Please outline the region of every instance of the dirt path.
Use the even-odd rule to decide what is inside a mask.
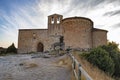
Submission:
[[[55,61],[63,58],[64,56],[63,57],[51,58],[31,58],[31,55],[12,55],[10,56],[0,57],[0,80],[70,80],[70,71],[67,67],[57,66],[54,64]]]

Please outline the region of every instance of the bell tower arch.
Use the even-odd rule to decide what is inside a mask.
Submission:
[[[51,35],[61,35],[62,33],[61,22],[63,18],[63,16],[58,14],[55,14],[48,16],[48,34]]]

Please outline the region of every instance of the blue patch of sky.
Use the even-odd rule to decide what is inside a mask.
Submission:
[[[2,24],[3,25],[7,23],[8,23],[8,21],[4,19],[5,18],[1,16],[4,15],[11,16],[11,13],[16,12],[17,8],[22,7],[26,5],[30,5],[29,4],[33,5],[39,0],[0,0],[0,11],[3,11],[1,12],[0,13],[2,13],[2,15],[0,15],[0,28]]]
[[[18,9],[17,8],[27,5],[31,4],[32,5],[33,3],[33,6],[36,2],[37,1],[39,0],[0,0],[0,29],[1,27],[0,32],[0,37],[1,39],[5,36],[1,34],[4,34],[4,30],[2,29],[3,25],[10,28],[11,26],[12,25],[5,19],[4,19],[3,15],[11,16],[11,13],[16,12],[14,11]],[[9,26],[5,24],[8,24],[9,23]]]
[[[3,25],[4,23],[4,19],[2,18],[0,18],[0,25]]]
[[[31,3],[32,4],[33,4],[37,1],[35,0],[0,0],[0,9],[2,10],[9,15],[10,13],[13,9],[13,7],[20,7]]]

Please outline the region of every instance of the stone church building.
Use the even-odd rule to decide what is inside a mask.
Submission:
[[[72,17],[64,18],[63,20],[63,16],[58,14],[54,14],[49,16],[48,17],[48,29],[21,29],[19,30],[18,43],[18,53],[38,52],[49,51],[56,48],[56,47],[60,48],[65,49],[69,47],[73,48],[74,49],[88,49],[96,47],[100,45],[104,45],[107,44],[107,31],[105,30],[94,28],[93,21],[90,19],[83,17]]]

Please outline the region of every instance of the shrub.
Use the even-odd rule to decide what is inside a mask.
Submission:
[[[113,51],[119,52],[118,44],[117,44],[114,42],[110,42],[106,45],[101,46],[99,47],[107,51],[108,53],[109,51],[110,57]]]
[[[98,66],[98,68],[99,68],[111,75],[114,73],[114,65],[115,65],[112,59],[111,58],[110,56],[109,58],[109,53],[103,49],[101,48],[97,48],[93,49],[90,53],[89,55],[88,53],[87,60],[93,64],[94,65]]]
[[[106,45],[100,46],[100,47],[108,52],[110,57],[111,57],[114,62],[115,66],[115,70],[113,76],[115,76],[120,77],[120,54],[118,46],[119,45],[114,42],[109,42],[108,45]]]
[[[13,42],[12,45],[11,45],[7,48],[6,53],[17,53],[17,49],[15,47]]]
[[[115,64],[115,69],[114,76],[120,77],[120,54],[116,53],[118,54],[114,54],[114,58],[113,56],[112,58]]]
[[[97,66],[104,71],[115,77],[120,77],[120,51],[118,47],[118,46],[119,45],[114,42],[110,42],[106,45],[100,46],[94,49],[88,53],[83,53],[82,56],[86,58],[88,61]]]
[[[88,52],[81,52],[83,53],[78,55],[82,56],[87,59],[88,58],[90,53]]]

